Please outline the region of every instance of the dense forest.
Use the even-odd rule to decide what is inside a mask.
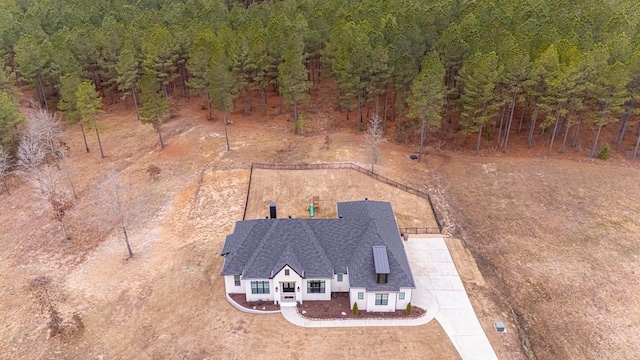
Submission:
[[[302,122],[300,105],[314,95],[311,84],[333,80],[339,89],[335,105],[355,119],[359,130],[368,119],[363,108],[375,109],[386,129],[394,119],[395,131],[421,133],[421,144],[432,134],[444,137],[460,132],[471,147],[480,150],[483,138],[507,153],[511,134],[523,131],[529,148],[536,139],[544,139],[549,154],[585,142],[590,157],[605,156],[610,146],[635,160],[640,142],[638,103],[640,92],[640,39],[638,35],[639,5],[635,0],[496,0],[490,1],[422,0],[294,0],[272,1],[192,0],[177,1],[159,0],[0,0],[0,53],[7,71],[0,71],[0,139],[5,149],[16,149],[23,127],[15,83],[29,88],[42,107],[55,110],[49,103],[53,98],[68,125],[79,124],[84,131],[101,129],[97,115],[102,101],[113,102],[119,97],[136,108],[142,122],[154,125],[162,142],[161,124],[164,114],[170,111],[173,97],[205,96],[211,111],[219,111],[226,119],[238,99],[244,113],[265,112],[268,96],[279,96],[280,111],[291,111],[295,123]],[[608,127],[613,137],[601,138],[602,128]]]

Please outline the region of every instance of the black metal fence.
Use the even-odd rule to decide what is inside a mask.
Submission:
[[[243,219],[245,218],[248,203],[249,193],[251,185],[252,173],[254,168],[273,170],[307,170],[330,169],[353,169],[376,180],[427,200],[430,206],[437,224],[438,228],[407,228],[405,233],[414,234],[440,234],[442,230],[442,226],[429,194],[415,189],[403,184],[397,182],[353,163],[307,163],[285,164],[252,163],[250,171],[249,188],[247,194]]]

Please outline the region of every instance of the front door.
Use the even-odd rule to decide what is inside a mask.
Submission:
[[[295,302],[295,282],[285,282],[281,283],[282,292],[282,296],[281,301],[284,302]]]
[[[295,292],[295,282],[283,282],[282,285],[282,291],[286,293],[288,292],[291,293]]]

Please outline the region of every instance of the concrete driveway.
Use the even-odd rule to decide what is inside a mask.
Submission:
[[[416,284],[416,288],[412,294],[412,303],[423,308],[440,323],[463,360],[488,359],[497,359],[495,352],[488,340],[473,309],[445,242],[442,237],[411,237],[404,244]]]

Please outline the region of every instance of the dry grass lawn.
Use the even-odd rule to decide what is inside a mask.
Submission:
[[[349,169],[301,170],[277,170],[253,169],[251,189],[247,208],[246,219],[254,219],[263,218],[269,214],[269,205],[272,201],[276,202],[279,217],[285,217],[289,215],[296,218],[309,218],[308,206],[314,196],[319,196],[320,202],[320,209],[313,215],[318,218],[337,218],[336,202],[362,200],[366,199],[391,202],[400,228],[437,228],[437,224],[427,200],[411,194],[371,178],[355,170]]]
[[[231,232],[236,221],[242,218],[251,162],[304,161],[314,158],[324,161],[353,161],[363,157],[358,143],[362,136],[356,133],[336,134],[330,147],[325,146],[326,135],[294,136],[282,117],[264,122],[238,116],[229,128],[232,152],[225,152],[221,122],[205,120],[198,101],[183,105],[181,114],[163,126],[167,147],[160,152],[154,129],[138,124],[131,112],[113,111],[106,114],[104,120],[108,127],[101,136],[107,157],[100,160],[93,138],[89,135],[91,154],[84,153],[80,131],[72,129],[65,140],[71,148],[72,175],[80,198],[75,209],[65,218],[71,238],[63,242],[47,207],[35,200],[30,182],[12,184],[12,195],[0,194],[0,313],[4,324],[0,329],[0,359],[242,359],[258,356],[267,359],[354,358],[394,357],[401,352],[411,358],[458,358],[457,353],[437,322],[414,328],[308,329],[294,327],[280,315],[255,316],[240,312],[227,303],[220,271],[223,259],[219,255],[225,236]],[[45,315],[39,309],[27,285],[34,276],[48,276],[51,280],[51,299],[66,321],[74,312],[81,316],[85,328],[77,334],[48,339]],[[128,232],[135,256],[128,261],[115,218],[100,204],[99,185],[107,171],[113,168],[120,170],[125,200],[131,207]],[[157,181],[151,181],[145,171],[151,163],[161,168]],[[312,151],[298,156],[295,149],[302,139]]]

